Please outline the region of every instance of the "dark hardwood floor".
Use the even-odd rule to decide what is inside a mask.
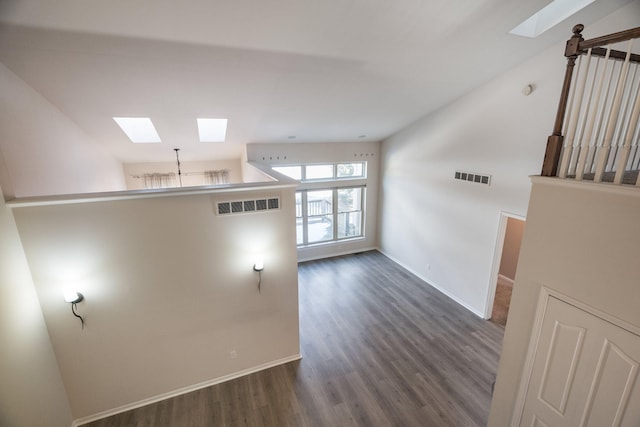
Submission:
[[[303,359],[87,424],[86,427],[161,426],[482,426],[486,424],[491,398],[491,385],[494,380],[502,341],[503,327],[480,319],[379,253],[373,251],[354,255],[303,263],[299,267],[301,350]]]

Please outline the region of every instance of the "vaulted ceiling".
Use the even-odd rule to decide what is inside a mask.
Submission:
[[[179,147],[184,160],[237,157],[245,142],[335,142],[381,140],[541,50],[568,37],[574,23],[589,24],[619,8],[631,0],[599,0],[535,40],[509,35],[508,31],[549,1],[545,0],[217,0],[55,0],[1,0],[0,5],[0,61],[77,124],[87,134],[123,162],[172,161],[174,147]],[[115,116],[151,117],[163,142],[158,144],[133,145],[111,119]],[[196,117],[229,118],[226,143],[199,143],[196,125]]]

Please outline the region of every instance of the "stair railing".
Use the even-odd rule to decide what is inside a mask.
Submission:
[[[585,27],[580,24],[573,27],[573,35],[567,42],[565,52],[567,63],[559,104],[552,133],[548,138],[541,175],[618,184],[632,184],[640,187],[638,172],[640,164],[640,55],[632,52],[634,39],[640,38],[640,27],[584,41],[581,33]],[[611,49],[613,45],[625,44],[626,50]],[[572,85],[574,77],[577,83]]]

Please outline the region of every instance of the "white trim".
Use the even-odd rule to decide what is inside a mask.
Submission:
[[[469,305],[464,301],[460,299],[432,281],[432,280],[425,277],[420,274],[385,252],[379,248],[377,250],[384,255],[423,281],[451,299],[463,307],[479,317],[483,318],[482,312],[474,308]]]
[[[228,381],[254,373],[277,366],[302,359],[301,353],[273,361],[226,375],[161,394],[135,402],[127,404],[78,419],[73,421],[72,427],[76,427],[91,422],[121,413],[184,394]]]
[[[540,294],[538,300],[530,341],[527,350],[525,362],[523,366],[522,375],[515,401],[513,415],[511,425],[519,425],[522,417],[524,408],[526,393],[528,389],[532,373],[536,350],[538,345],[542,328],[542,323],[546,312],[547,304],[550,293],[548,288],[541,286]]]
[[[155,189],[115,191],[109,192],[90,193],[16,198],[5,201],[7,206],[12,208],[81,203],[89,203],[105,201],[153,198],[161,197],[180,196],[248,191],[258,191],[291,188],[297,187],[299,182],[274,171],[262,164],[251,162],[246,163],[254,167],[271,180],[267,182],[257,182],[217,185]]]
[[[501,274],[498,274],[498,278],[497,280],[498,282],[502,282],[512,287],[514,283],[514,279],[512,279],[508,277]]]
[[[573,306],[590,314],[625,330],[633,334],[640,336],[640,327],[634,325],[573,298],[567,295],[541,285],[540,294],[530,341],[523,367],[521,380],[516,397],[511,425],[520,425],[523,416],[526,394],[530,384],[534,361],[542,330],[542,324],[545,316],[549,298],[553,297],[565,303]]]
[[[347,255],[357,254],[357,253],[375,250],[379,250],[376,246],[371,246],[360,248],[354,248],[338,252],[334,252],[308,256],[308,257],[301,256],[301,249],[309,249],[309,251],[314,248],[322,247],[324,245],[321,244],[313,246],[307,246],[303,248],[298,248],[298,262],[304,262],[335,257]],[[348,242],[351,240],[339,240],[330,242],[332,244],[343,244]],[[353,239],[356,240],[365,240],[365,238],[365,237]],[[326,244],[325,247],[329,246],[329,244]]]
[[[603,311],[588,304],[582,302],[558,291],[545,288],[549,295],[588,313],[608,322],[633,334],[640,336],[640,326],[635,325],[621,319],[609,313]]]
[[[213,194],[235,192],[271,190],[289,188],[295,188],[297,184],[294,183],[288,184],[273,182],[267,182],[265,183],[237,184],[230,184],[214,186],[204,186],[162,189],[138,190],[118,191],[112,192],[80,194],[56,196],[32,197],[14,199],[6,201],[6,205],[11,208],[19,208],[23,207],[87,203],[122,200],[140,199],[164,197],[183,196],[206,194]]]
[[[492,268],[487,289],[488,289],[486,299],[484,311],[483,315],[481,317],[486,320],[491,318],[494,302],[500,266],[506,233],[508,218],[514,218],[525,222],[527,217],[502,211],[500,213],[494,254]],[[513,285],[513,280],[510,281]]]
[[[640,197],[640,187],[628,185],[622,185],[604,182],[599,182],[595,183],[591,181],[586,181],[582,180],[578,181],[573,179],[565,179],[554,177],[530,176],[530,178],[533,184],[539,184],[557,186],[569,188],[607,192],[606,193]]]

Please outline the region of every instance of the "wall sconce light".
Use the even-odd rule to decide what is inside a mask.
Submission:
[[[257,257],[254,264],[253,269],[254,271],[258,272],[259,277],[258,288],[259,292],[261,292],[261,274],[264,269],[264,262],[262,257]]]
[[[73,315],[81,320],[82,329],[84,329],[84,321],[83,317],[77,314],[76,309],[76,304],[84,300],[84,296],[80,293],[75,291],[65,292],[64,296],[65,302],[70,303]]]

